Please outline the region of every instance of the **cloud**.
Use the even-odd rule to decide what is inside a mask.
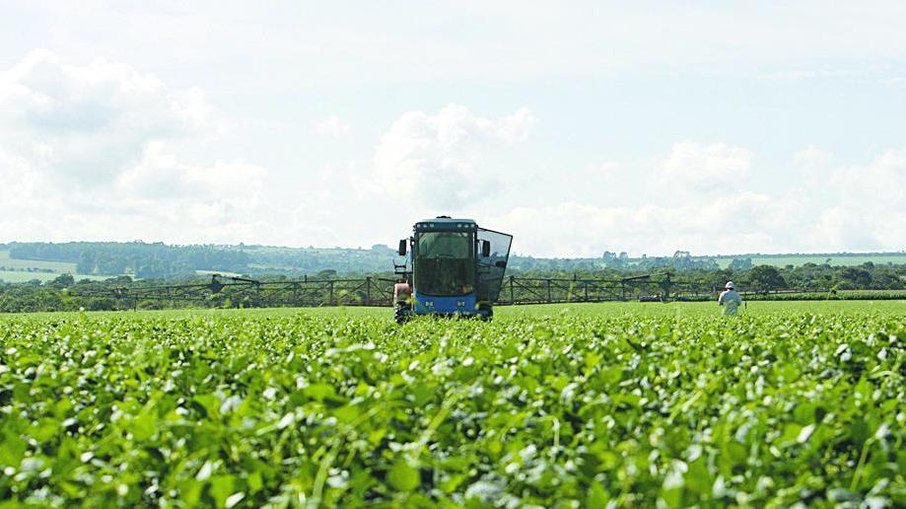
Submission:
[[[604,166],[612,172],[647,175],[636,190],[620,199],[595,199],[587,194],[573,193],[568,201],[533,206],[523,205],[498,215],[493,221],[502,229],[516,234],[515,251],[543,256],[598,256],[604,251],[627,251],[634,254],[668,255],[677,250],[688,250],[698,254],[809,251],[819,251],[837,248],[855,250],[868,245],[865,238],[850,237],[848,245],[837,233],[828,231],[833,215],[822,216],[830,206],[823,194],[813,192],[814,181],[805,181],[806,192],[792,179],[789,186],[754,191],[750,178],[759,169],[753,165],[754,154],[746,148],[720,143],[683,142],[673,145],[665,155],[646,162],[614,162]],[[796,171],[812,172],[815,165],[823,165],[825,183],[830,179],[832,156],[814,147],[808,147],[792,157],[790,176],[795,177]],[[851,217],[865,212],[862,198],[854,198]],[[611,178],[617,181],[627,178],[618,174]],[[897,164],[887,157],[887,168]],[[898,208],[892,201],[887,207]],[[849,181],[848,186],[859,185]]]
[[[656,176],[657,181],[663,184],[672,193],[681,193],[687,195],[699,195],[703,193],[709,193],[738,190],[749,175],[752,153],[746,149],[721,143],[703,144],[692,142],[681,142],[673,145],[670,155],[661,163],[661,170]]]
[[[670,206],[653,203],[638,203],[626,206],[612,206],[570,202],[544,207],[520,207],[492,220],[501,229],[515,234],[514,249],[516,253],[530,253],[540,256],[574,257],[578,256],[597,257],[606,250],[655,255],[671,254],[677,250],[689,250],[696,254],[738,253],[776,250],[783,251],[786,239],[779,235],[793,224],[792,203],[776,200],[767,195],[748,192],[716,199]]]
[[[813,145],[811,145],[806,148],[797,152],[793,156],[793,162],[795,166],[810,171],[819,171],[833,162],[833,154],[823,150]]]
[[[138,164],[118,177],[115,188],[120,195],[126,197],[144,213],[172,222],[177,222],[188,218],[192,224],[209,225],[238,221],[257,207],[260,201],[266,171],[261,167],[241,162],[227,162],[217,161],[210,165],[192,165],[180,162],[159,145],[152,145]]]
[[[350,128],[349,124],[345,123],[338,117],[334,115],[320,122],[316,126],[316,133],[330,136],[335,138],[339,138],[345,135],[349,132]]]
[[[536,120],[529,109],[523,108],[508,116],[494,120],[475,115],[467,107],[451,104],[432,115],[419,111],[404,113],[382,136],[373,160],[375,170],[371,186],[381,192],[391,192],[422,205],[444,210],[459,210],[468,205],[472,205],[499,192],[503,185],[495,176],[497,172],[488,167],[487,158],[499,152],[507,146],[523,142],[527,139]]]
[[[36,175],[24,158],[6,153],[0,145],[0,203],[10,206],[18,206],[26,204],[34,198],[36,190]]]
[[[903,250],[906,245],[906,178],[906,149],[884,151],[868,164],[837,168],[832,170],[827,184],[833,200],[821,214],[820,224],[813,234],[814,241],[826,244],[839,249],[853,249],[849,246],[860,246],[860,249]]]
[[[11,11],[28,13],[33,29],[10,40],[10,44],[41,37],[87,54],[143,54],[157,66],[178,69],[203,67],[206,74],[254,89],[267,86],[274,75],[282,82],[331,84],[398,81],[488,80],[496,83],[536,77],[567,74],[580,77],[622,74],[640,69],[714,69],[755,68],[762,74],[775,70],[825,68],[820,64],[857,61],[899,62],[906,56],[906,44],[896,21],[904,17],[903,3],[891,0],[832,4],[815,0],[749,5],[745,3],[660,3],[655,11],[646,3],[628,5],[618,2],[525,3],[510,0],[498,2],[459,2],[447,4],[407,4],[403,10],[385,6],[322,5],[317,10],[278,0],[272,9],[249,10],[240,3],[210,2],[116,5],[105,2],[79,2],[76,9],[59,2],[29,2]],[[236,72],[223,53],[236,57],[245,72]]]
[[[155,76],[142,74],[126,64],[97,60],[85,65],[68,64],[49,51],[34,51],[0,77],[0,178],[5,183],[0,192],[0,215],[15,215],[31,226],[27,230],[4,223],[0,225],[3,238],[56,240],[90,238],[128,240],[154,235],[156,239],[202,241],[213,237],[200,229],[219,227],[238,228],[253,221],[251,217],[259,205],[266,172],[262,167],[241,161],[210,160],[188,163],[180,154],[179,143],[217,138],[223,130],[200,88],[172,91]]]
[[[55,54],[45,50],[38,50],[31,53],[0,77],[0,131],[5,149],[27,160],[31,166],[55,179],[65,179],[68,183],[84,188],[106,185],[117,174],[139,160],[148,144],[157,140],[173,139],[197,132],[206,126],[210,110],[198,89],[174,95],[158,78],[142,74],[127,65],[98,59],[84,66],[64,64]]]
[[[799,69],[767,73],[758,78],[770,81],[791,81],[821,79],[835,79],[852,78],[875,77],[884,73],[885,69],[874,66],[857,69],[835,68],[805,69]]]
[[[829,152],[810,146],[793,154],[786,170],[787,185],[760,191],[749,190],[745,176],[763,169],[752,166],[753,153],[744,147],[686,142],[674,145],[667,156],[655,159],[648,184],[630,199],[619,201],[565,201],[560,203],[516,207],[491,219],[498,228],[515,234],[514,249],[516,253],[530,253],[537,256],[598,256],[605,251],[627,251],[633,254],[668,255],[677,250],[688,250],[696,254],[730,254],[764,252],[902,251],[906,245],[906,149],[884,151],[867,163],[841,166]],[[725,187],[733,192],[715,193]]]

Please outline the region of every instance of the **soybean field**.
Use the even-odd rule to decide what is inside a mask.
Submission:
[[[396,326],[388,310],[365,308],[189,311],[0,315],[0,507],[442,507],[446,508],[601,507],[906,507],[906,303],[888,302],[752,302],[735,317],[723,317],[714,303],[620,303],[498,308],[493,322],[423,318]]]

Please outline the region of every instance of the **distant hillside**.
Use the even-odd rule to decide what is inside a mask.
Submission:
[[[249,257],[236,248],[207,245],[183,246],[171,246],[160,243],[69,242],[65,243],[12,243],[0,247],[5,249],[8,259],[35,262],[53,262],[74,265],[74,272],[79,275],[102,275],[107,276],[128,275],[140,278],[164,278],[192,274],[197,270],[216,270],[243,272],[248,269]]]
[[[366,249],[332,248],[296,248],[254,245],[168,245],[161,243],[68,242],[64,243],[18,243],[0,244],[0,281],[48,280],[64,273],[98,278],[125,275],[137,278],[176,278],[201,273],[217,272],[255,276],[270,275],[329,275],[391,274],[394,262],[401,262],[394,249],[384,245],[376,245]],[[508,268],[509,274],[588,273],[605,270],[635,272],[668,269],[681,272],[690,270],[713,271],[724,269],[745,270],[758,265],[781,267],[806,265],[857,266],[869,262],[875,264],[906,264],[906,252],[886,253],[758,254],[723,256],[692,256],[689,252],[679,251],[672,256],[632,258],[623,253],[606,252],[598,258],[538,258],[527,256],[512,256]]]

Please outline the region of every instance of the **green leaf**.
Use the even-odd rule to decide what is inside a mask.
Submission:
[[[315,400],[322,401],[328,398],[335,396],[336,392],[333,386],[326,384],[320,383],[318,384],[313,384],[308,386],[303,389],[303,394],[308,397]]]
[[[227,498],[233,494],[234,481],[234,477],[230,475],[225,475],[221,476],[216,476],[211,479],[210,486],[210,493],[218,508],[225,508]]]
[[[0,466],[5,466],[18,467],[23,457],[27,447],[26,442],[19,437],[8,431],[4,431],[0,445]]]
[[[333,414],[340,422],[347,423],[352,423],[360,414],[359,408],[354,405],[346,405],[333,410]]]
[[[138,415],[133,419],[129,430],[132,434],[134,439],[138,441],[144,441],[152,437],[156,430],[156,423],[153,415],[145,414],[144,413]]]
[[[215,394],[201,394],[194,397],[194,401],[201,407],[208,419],[217,419],[220,414],[219,409],[221,405],[221,400]]]
[[[600,483],[595,482],[591,484],[586,497],[585,507],[592,508],[604,508],[611,497]]]
[[[263,487],[263,478],[261,472],[257,470],[250,472],[246,481],[250,492],[255,493],[259,492]]]
[[[388,472],[387,477],[389,484],[395,489],[399,491],[412,491],[420,485],[420,479],[418,470],[414,468],[405,460],[401,460],[396,462]]]
[[[703,457],[687,465],[688,469],[684,476],[685,485],[687,489],[700,495],[712,492],[713,480],[711,475],[708,470],[706,461]]]

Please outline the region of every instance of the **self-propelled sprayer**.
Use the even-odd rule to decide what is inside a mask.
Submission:
[[[487,320],[493,316],[493,305],[498,299],[508,259],[512,239],[511,235],[481,228],[472,219],[457,219],[446,216],[416,222],[411,238],[400,240],[398,254],[408,259],[395,266],[400,277],[394,288],[395,318],[401,324],[414,315],[473,316]]]

